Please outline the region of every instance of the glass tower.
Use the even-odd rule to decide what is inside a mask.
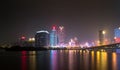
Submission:
[[[50,34],[50,46],[53,47],[57,46],[58,42],[58,40],[56,28],[54,25],[52,28],[52,30]]]

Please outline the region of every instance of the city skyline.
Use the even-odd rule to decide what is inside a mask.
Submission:
[[[0,42],[4,42],[9,41],[7,42],[16,41],[19,37],[24,35],[28,37],[32,37],[34,36],[36,31],[38,31],[42,29],[50,30],[52,25],[56,25],[61,26],[62,24],[65,28],[67,39],[75,37],[79,38],[80,41],[89,41],[94,40],[98,38],[98,34],[97,36],[99,30],[102,29],[108,30],[108,34],[110,38],[113,37],[113,31],[111,31],[115,28],[117,28],[120,26],[119,21],[119,13],[120,9],[119,8],[119,4],[120,2],[114,1],[107,1],[109,0],[103,1],[93,1],[95,0],[87,1],[89,0],[85,1],[52,1],[54,0],[48,1],[43,1],[45,0],[37,1],[29,1],[29,2],[26,0],[22,1],[9,1],[9,3],[5,6],[4,7],[3,11],[2,19],[0,22],[1,23],[0,30],[1,33],[0,38]],[[9,12],[6,12],[7,11]]]
[[[0,69],[3,70],[120,70],[120,0],[5,0],[1,1],[1,9],[0,18],[1,16],[0,25]]]
[[[65,47],[69,48],[70,47],[79,47],[83,48],[88,47],[92,47],[106,45],[117,43],[119,43],[120,41],[120,26],[119,28],[115,28],[114,31],[114,36],[111,41],[107,36],[108,35],[106,30],[99,30],[98,33],[99,34],[98,39],[90,41],[86,41],[82,42],[76,37],[73,37],[68,40],[66,40],[66,36],[65,38],[66,34],[64,29],[65,27],[63,26],[54,26],[56,25],[52,26],[52,28],[50,32],[46,30],[44,30],[36,31],[35,37],[33,37],[29,38],[25,36],[19,37],[21,38],[17,41],[20,42],[21,40],[21,46],[23,41],[25,43],[26,41],[26,46],[27,46],[30,45],[31,42],[31,45],[31,46],[36,47],[38,47],[39,44],[39,47],[58,47],[60,48]],[[28,45],[27,44],[28,42]]]

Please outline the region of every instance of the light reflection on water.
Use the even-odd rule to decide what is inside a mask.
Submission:
[[[57,70],[57,66],[58,68],[57,64],[58,66],[57,61],[57,51],[50,51],[50,61],[51,63],[50,64],[51,70]]]
[[[116,53],[112,53],[112,58],[113,56],[112,61],[112,66],[113,70],[117,70],[117,57]]]
[[[33,56],[29,56],[29,70],[36,70],[36,55],[35,57],[36,52],[34,51],[29,52],[30,55],[34,55]]]
[[[112,70],[110,69],[114,70],[118,70],[120,69],[119,65],[120,67],[120,54],[113,52],[107,52],[93,51],[89,51],[73,50],[52,50],[50,51],[31,51],[29,52],[23,51],[19,53],[20,52],[9,52],[9,53],[7,52],[1,55],[0,58],[0,65],[2,66],[8,66],[8,68],[11,70],[11,69],[14,70],[15,67],[18,70]],[[13,65],[10,64],[16,63],[16,65],[14,65],[14,68]],[[9,69],[6,69],[7,67],[5,69],[5,67],[1,69],[7,70]],[[8,64],[10,65],[6,65],[8,63],[6,62],[10,62]],[[5,58],[9,58],[9,60],[7,59]],[[17,54],[19,55],[14,55]],[[13,59],[15,60],[12,60]]]
[[[27,61],[26,63],[27,60],[26,51],[22,51],[21,54],[22,54],[21,59],[21,69],[23,70],[27,70]]]
[[[74,51],[69,51],[69,64],[68,62],[69,66],[69,70],[73,70],[73,69],[74,65],[73,67],[74,63],[74,58],[73,60],[74,56]]]

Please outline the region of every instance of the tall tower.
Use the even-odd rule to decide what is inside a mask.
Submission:
[[[59,46],[63,46],[65,41],[65,34],[64,27],[63,26],[59,26],[58,31],[58,42]]]
[[[99,43],[100,45],[104,45],[105,35],[106,32],[104,30],[100,30],[99,33]]]
[[[56,30],[56,26],[54,26],[53,25],[52,30],[50,34],[50,46],[52,47],[57,46],[58,42],[57,31]]]
[[[38,47],[45,47],[49,45],[49,32],[44,30],[40,31],[37,31],[35,37],[35,46]]]
[[[114,37],[115,43],[120,43],[120,27],[115,29],[114,30]]]

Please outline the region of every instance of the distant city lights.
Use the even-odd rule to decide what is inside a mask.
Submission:
[[[60,31],[61,31],[65,28],[63,26],[59,26]]]
[[[59,27],[55,26],[52,26],[52,28],[50,32],[49,32],[45,30],[37,31],[36,34],[38,34],[47,33],[49,36],[49,38],[46,38],[46,36],[43,38],[44,37],[40,35],[42,40],[43,39],[44,39],[45,42],[46,39],[50,39],[47,41],[49,41],[49,45],[47,46],[55,48],[54,47],[62,48],[63,47],[70,48],[77,47],[84,48],[97,46],[106,45],[111,43],[109,39],[107,39],[106,34],[106,30],[100,30],[99,32],[99,36],[97,40],[93,41],[79,42],[78,38],[76,37],[74,37],[67,40],[69,41],[66,41],[65,34],[64,30],[65,32],[64,26],[57,26]],[[114,32],[115,35],[113,39],[114,39],[114,43],[119,43],[120,41],[120,27],[118,28],[117,28],[114,30],[115,34]],[[23,35],[20,39],[24,41],[25,39],[26,41],[31,42],[35,42],[36,39],[37,41],[37,39],[33,37],[29,38],[27,39],[29,40],[26,40],[26,37],[24,36]],[[39,39],[39,36],[38,37]]]
[[[54,26],[53,25],[52,30],[56,30],[56,26]]]
[[[28,41],[30,42],[34,42],[35,40],[35,38],[29,38]]]
[[[23,36],[22,35],[21,40],[25,40],[26,38],[27,37]]]

